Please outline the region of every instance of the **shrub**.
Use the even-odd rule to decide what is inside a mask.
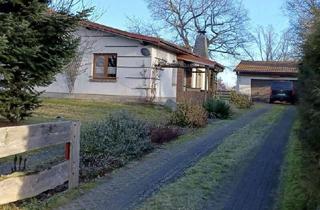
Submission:
[[[173,127],[153,127],[155,128],[151,128],[151,140],[153,143],[162,144],[168,142],[175,139],[179,136],[181,135],[181,131],[179,128]]]
[[[239,108],[243,109],[247,109],[251,107],[252,106],[252,102],[249,97],[249,96],[242,94],[240,94],[235,91],[231,91],[230,96],[230,101],[231,103],[236,105]]]
[[[210,118],[214,118],[225,119],[229,118],[231,115],[231,108],[229,104],[224,101],[212,98],[209,99],[205,101],[203,106],[206,110],[208,113]]]
[[[299,107],[301,123],[301,138],[309,144],[310,148],[316,151],[320,154],[320,111],[320,16],[317,16],[314,21],[315,21],[310,34],[307,35],[303,48],[303,61],[300,67],[299,76]]]
[[[171,124],[180,126],[185,127],[187,126],[192,127],[204,127],[207,123],[208,119],[208,115],[206,111],[202,106],[193,104],[189,102],[179,104],[176,111],[172,114],[170,121]]]
[[[99,122],[95,122],[84,127],[81,132],[81,175],[83,178],[94,177],[98,175],[103,174],[105,170],[123,165],[126,162],[132,159],[140,157],[148,151],[152,149],[152,146],[150,136],[150,129],[147,123],[134,117],[125,111],[111,113],[107,118]]]

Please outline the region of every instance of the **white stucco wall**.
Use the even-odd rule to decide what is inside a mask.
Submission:
[[[92,47],[88,50],[87,49],[82,62],[82,66],[83,72],[78,77],[75,83],[74,94],[89,94],[115,96],[121,96],[146,97],[146,91],[140,88],[148,86],[149,82],[139,78],[144,69],[146,70],[146,76],[150,76],[152,67],[157,61],[157,57],[171,62],[176,59],[176,55],[164,51],[151,46],[144,46],[138,41],[129,39],[98,31],[80,28],[76,34],[82,37],[82,44],[87,43],[91,43]],[[117,80],[112,82],[95,82],[91,81],[93,72],[93,57],[94,53],[116,53],[118,57],[117,64]],[[159,90],[157,96],[167,98],[176,98],[176,81],[173,80],[172,76],[176,75],[172,69],[165,69],[161,74],[159,84]],[[42,87],[38,90],[43,90],[49,93],[68,93],[68,90],[65,77],[62,73],[56,76],[56,81],[47,87]],[[151,57],[146,57],[141,54],[141,48],[148,48],[151,53]],[[129,78],[127,77],[136,77],[134,78]]]
[[[237,92],[239,92],[239,93],[247,95],[251,97],[251,77],[243,76],[237,76],[237,84],[236,89],[237,87]]]
[[[168,98],[175,100],[176,96],[177,73],[177,69],[175,68],[163,68],[163,69],[160,73],[160,81],[158,81],[157,88],[157,96],[160,100],[161,102],[165,102]],[[152,62],[153,66],[159,63],[160,60],[164,60],[162,61],[169,63],[177,62],[177,58],[176,54],[171,53],[162,49],[156,47],[152,47],[151,51],[152,57]]]
[[[239,93],[247,95],[251,97],[251,82],[253,79],[258,80],[297,80],[297,78],[289,77],[267,77],[249,76],[242,76],[238,75],[237,78],[237,82],[236,89]]]

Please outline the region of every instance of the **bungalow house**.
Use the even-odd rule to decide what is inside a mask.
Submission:
[[[114,100],[119,101],[141,101],[150,100],[161,103],[165,103],[168,100],[179,102],[187,98],[196,102],[201,102],[208,96],[214,94],[216,89],[216,78],[218,73],[223,71],[224,67],[220,64],[208,58],[207,38],[203,32],[198,35],[194,52],[159,38],[131,33],[84,20],[77,32],[77,36],[81,37],[81,47],[90,43],[89,49],[85,50],[81,58],[81,70],[74,83],[71,92],[68,84],[66,75],[62,73],[56,76],[56,81],[49,86],[38,89],[44,91],[44,95],[50,97],[65,97]]]
[[[247,95],[255,101],[268,101],[269,99],[271,82],[276,81],[292,81],[296,83],[298,75],[298,63],[291,61],[241,61],[235,69],[237,76],[237,84],[236,88],[237,92]]]

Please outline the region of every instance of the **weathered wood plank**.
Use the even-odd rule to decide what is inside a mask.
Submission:
[[[69,189],[73,188],[78,186],[79,182],[79,163],[80,143],[80,126],[81,126],[80,122],[73,122],[73,124],[71,130],[72,130],[70,140],[70,156],[69,175]]]
[[[2,181],[0,181],[0,205],[20,200],[28,198],[33,197],[41,193],[54,188],[62,184],[68,180],[68,174],[69,160],[64,162],[49,169],[41,172],[40,173],[26,176],[9,178]]]
[[[63,122],[59,122],[40,124],[25,126],[8,127],[0,128],[0,158],[32,150],[54,145],[65,143],[70,141],[72,122],[65,121]]]

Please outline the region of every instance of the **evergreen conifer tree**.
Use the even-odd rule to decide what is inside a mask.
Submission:
[[[53,82],[56,74],[62,71],[63,67],[69,62],[74,55],[80,41],[73,34],[81,20],[87,16],[88,10],[72,14],[66,10],[58,11],[54,11],[49,8],[50,0],[0,0],[0,115],[6,118],[12,122],[17,122],[31,115],[35,108],[37,108],[40,104],[39,96],[41,92],[36,91],[36,87],[49,85]]]

